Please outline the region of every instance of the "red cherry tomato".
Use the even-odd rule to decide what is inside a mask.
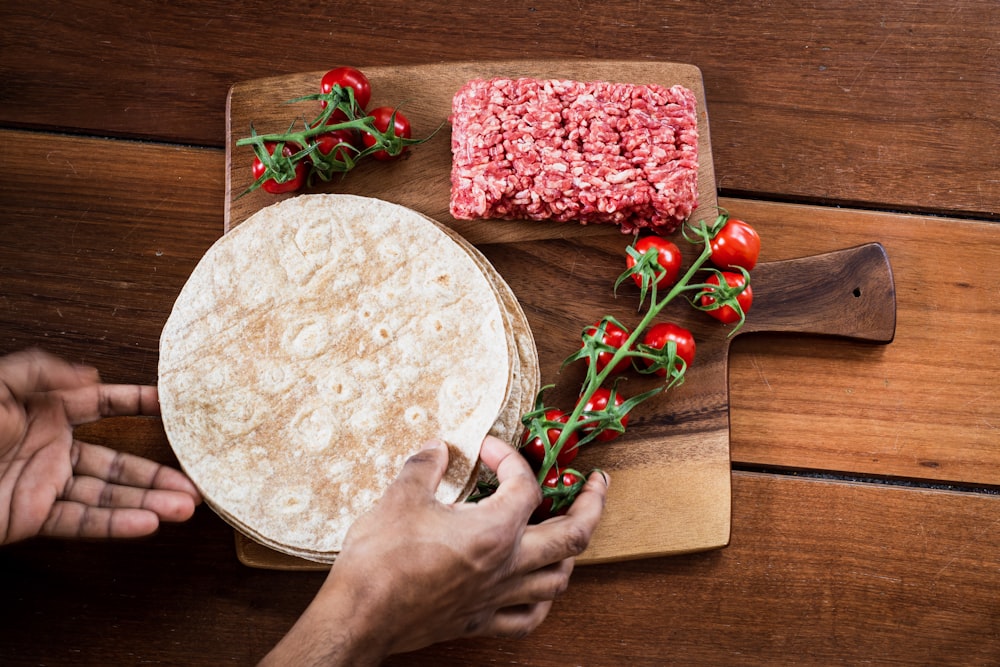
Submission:
[[[546,444],[539,435],[532,437],[530,432],[526,431],[522,439],[521,451],[524,456],[537,470],[544,461],[546,450]],[[563,468],[576,458],[578,451],[577,445],[579,437],[574,433],[568,436],[559,453],[556,460],[556,465]],[[544,414],[544,420],[555,422],[567,423],[569,415],[558,409],[549,409]],[[547,443],[549,448],[556,443],[561,433],[561,428],[548,428],[546,432]]]
[[[694,338],[690,331],[673,323],[665,322],[656,324],[649,328],[644,335],[643,344],[659,350],[665,349],[671,340],[676,344],[676,356],[684,360],[687,366],[691,366],[694,360],[696,347]],[[657,368],[654,374],[664,377],[667,373],[667,368]],[[655,362],[648,359],[643,359],[650,368]]]
[[[600,387],[594,391],[589,399],[584,403],[583,410],[588,413],[596,413],[606,411],[611,401],[611,391],[605,387]],[[620,432],[613,429],[604,428],[596,434],[593,441],[606,442],[613,440],[622,434]],[[621,395],[616,392],[613,403],[613,407],[618,407],[622,405],[625,400]],[[628,413],[619,416],[622,427],[626,427],[628,422]],[[594,427],[582,427],[581,430],[584,434],[588,434],[592,431]]]
[[[353,148],[356,138],[353,132],[345,129],[341,129],[322,134],[315,137],[315,141],[318,151],[323,157],[343,161],[347,155],[352,157],[356,154]]]
[[[725,269],[733,267],[742,267],[748,271],[753,269],[757,262],[760,249],[760,237],[754,228],[742,220],[730,218],[724,225],[711,242],[711,262],[721,269]]]
[[[706,311],[709,315],[722,322],[728,324],[740,321],[739,313],[729,305],[724,305],[718,308]],[[745,289],[736,296],[736,300],[745,315],[751,308],[753,299],[752,287],[747,285]],[[727,285],[731,288],[739,287],[745,284],[746,280],[743,274],[731,272],[721,272]],[[703,295],[700,300],[702,307],[715,303],[716,299],[709,295]],[[716,286],[720,285],[719,276],[713,273],[705,282]]]
[[[605,320],[603,334],[600,339],[601,343],[610,347],[614,350],[620,349],[626,342],[630,334],[627,329]],[[614,351],[598,352],[595,371],[599,373],[610,363],[614,355]],[[612,373],[616,374],[624,372],[630,365],[630,360],[627,356],[615,366]],[[600,321],[584,331],[591,336],[596,336],[600,329]],[[589,365],[590,358],[586,357]]]
[[[411,126],[409,120],[400,112],[392,107],[378,107],[370,113],[374,120],[374,127],[381,132],[388,132],[391,123],[396,137],[411,138]],[[408,149],[404,146],[398,155],[393,155],[384,150],[375,151],[372,155],[375,159],[385,161],[396,159]],[[362,136],[363,145],[367,148],[377,145],[377,138],[370,133],[363,131]]]
[[[294,175],[286,180],[280,181],[273,176],[264,181],[261,186],[264,190],[272,194],[278,194],[297,191],[304,184],[307,173],[307,165],[301,161],[294,165]],[[255,181],[267,173],[267,166],[261,161],[259,157],[255,156],[252,165],[252,174]],[[297,146],[285,143],[282,148],[281,155],[275,159],[288,158],[300,150]],[[264,144],[269,154],[273,156],[277,143],[268,142]]]
[[[670,287],[677,281],[682,265],[682,257],[679,248],[672,242],[660,236],[650,235],[638,239],[634,245],[635,250],[641,255],[653,252],[657,253],[657,261],[661,268],[656,270],[656,274],[660,276],[656,282],[657,288],[661,290]],[[640,273],[633,273],[632,277],[634,281],[641,289],[645,278]],[[626,258],[627,268],[632,269],[638,261],[629,253]]]
[[[570,487],[582,480],[576,474],[569,472],[561,472],[557,467],[553,467],[549,472],[542,483],[542,487],[546,487],[554,489],[559,487],[560,480],[564,487]],[[557,510],[553,511],[554,500],[550,497],[544,497],[540,504],[533,513],[531,519],[532,523],[537,523],[553,517],[565,514],[570,509],[568,505],[561,507]]]
[[[322,94],[329,94],[337,84],[343,88],[352,88],[354,92],[354,97],[357,104],[362,110],[366,108],[371,98],[371,86],[367,77],[359,70],[352,67],[338,67],[327,72],[321,79],[320,89]],[[325,108],[328,104],[321,100],[321,105]]]

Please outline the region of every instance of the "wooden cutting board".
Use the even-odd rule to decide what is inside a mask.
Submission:
[[[522,76],[686,85],[698,96],[700,204],[692,219],[715,219],[717,200],[701,72],[695,66],[671,63],[600,61],[510,61],[364,68],[374,87],[371,106],[402,104],[418,137],[439,128],[432,140],[413,149],[408,158],[397,162],[362,164],[343,179],[317,190],[372,196],[408,206],[453,227],[480,248],[512,286],[529,317],[539,350],[543,384],[557,384],[547,396],[549,403],[570,407],[584,375],[580,364],[561,368],[562,360],[579,347],[580,329],[609,313],[627,324],[638,323],[636,291],[630,283],[614,294],[612,284],[623,268],[624,249],[631,239],[613,228],[530,222],[458,221],[449,216],[450,131],[446,123],[453,93],[470,78],[498,76]],[[582,470],[598,467],[608,471],[613,479],[604,518],[588,550],[577,561],[583,564],[694,552],[726,546],[730,533],[730,484],[728,374],[729,330],[682,303],[672,303],[661,316],[691,329],[698,343],[697,356],[684,384],[640,405],[633,413],[628,432],[616,441],[583,449],[575,464]],[[753,272],[755,303],[741,334],[762,331],[839,335],[882,344],[892,340],[895,322],[895,299],[889,263],[881,246],[872,244],[822,256],[759,265]],[[235,146],[235,140],[248,134],[251,122],[260,133],[284,130],[297,115],[309,121],[317,111],[315,103],[281,104],[287,100],[316,91],[322,71],[238,83],[231,89],[228,102],[226,231],[278,198],[261,191],[238,197],[250,182],[251,149]],[[271,551],[236,532],[237,555],[246,565],[278,569],[318,569],[327,567]],[[622,392],[633,395],[652,386],[653,380],[634,376],[619,387]],[[690,260],[696,252],[680,238],[676,240]]]

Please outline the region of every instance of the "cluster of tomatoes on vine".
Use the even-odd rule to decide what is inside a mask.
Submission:
[[[647,306],[639,323],[631,329],[610,315],[582,330],[580,349],[564,361],[564,366],[582,359],[587,364],[587,374],[574,407],[569,411],[544,404],[543,395],[550,385],[540,391],[534,409],[521,418],[526,428],[519,449],[536,472],[544,497],[532,520],[537,521],[565,512],[583,487],[584,476],[571,466],[584,444],[612,441],[626,431],[630,411],[640,403],[682,382],[687,369],[695,362],[696,341],[689,330],[671,321],[656,321],[665,306],[683,293],[691,306],[726,324],[734,324],[733,333],[742,325],[754,299],[749,277],[760,252],[760,239],[753,227],[722,212],[713,224],[686,225],[683,236],[690,243],[704,245],[701,253],[682,276],[683,260],[678,245],[659,235],[640,236],[626,250],[626,269],[615,282],[615,290],[631,278],[639,288],[640,311]],[[661,386],[629,398],[618,390],[622,378],[630,369],[665,379]]]
[[[251,125],[250,136],[237,141],[238,146],[251,145],[255,155],[252,165],[253,182],[243,194],[259,188],[273,194],[295,192],[318,181],[330,181],[334,176],[351,170],[361,160],[367,157],[382,161],[395,160],[402,156],[410,145],[421,143],[427,139],[411,139],[411,123],[397,107],[381,106],[366,112],[372,93],[372,86],[366,75],[356,68],[344,66],[327,71],[320,80],[320,93],[297,98],[289,102],[318,100],[323,111],[310,122],[296,120],[285,133],[259,135]]]

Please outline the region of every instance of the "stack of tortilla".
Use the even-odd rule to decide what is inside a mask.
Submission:
[[[212,245],[181,291],[163,331],[160,344],[159,393],[163,423],[177,459],[213,509],[244,535],[277,551],[323,563],[332,563],[352,522],[373,505],[422,442],[436,436],[449,445],[449,467],[436,495],[443,502],[463,501],[476,485],[479,447],[489,432],[514,444],[521,432],[520,415],[530,409],[539,384],[538,359],[530,327],[510,287],[476,249],[450,230],[412,210],[379,200],[347,195],[318,194],[292,197],[261,210]]]

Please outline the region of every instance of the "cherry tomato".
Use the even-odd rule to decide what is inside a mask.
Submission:
[[[754,228],[742,220],[730,218],[711,242],[711,262],[721,269],[733,267],[742,267],[748,271],[753,269],[757,262],[760,249],[760,237]]]
[[[601,343],[617,350],[625,344],[630,334],[628,330],[609,321],[604,321],[604,332],[600,339]],[[600,373],[611,361],[614,355],[614,351],[598,352],[596,363],[596,372]],[[616,374],[624,372],[630,365],[630,360],[627,356],[615,366],[612,373]],[[596,336],[600,330],[601,321],[584,330],[589,336]],[[589,365],[590,358],[586,357]]]
[[[729,305],[724,305],[719,308],[706,311],[709,315],[722,322],[728,324],[740,321],[739,313]],[[745,289],[736,296],[737,302],[745,315],[750,310],[753,300],[752,287],[748,285]],[[743,274],[731,272],[721,272],[727,285],[731,288],[739,287],[745,284],[746,280]],[[716,299],[708,295],[701,296],[700,304],[704,306],[714,304]],[[718,286],[720,283],[718,275],[714,273],[704,282]]]
[[[553,467],[549,472],[542,483],[542,487],[546,487],[554,489],[559,487],[560,480],[564,487],[569,487],[581,481],[581,478],[575,474],[570,472],[561,472],[557,467]],[[565,514],[569,510],[569,505],[565,505],[554,511],[553,510],[554,499],[551,497],[543,497],[543,500],[533,513],[531,519],[532,523],[538,523],[552,517]]]
[[[356,139],[354,133],[349,130],[341,129],[322,134],[315,137],[318,152],[325,158],[335,159],[343,162],[346,156],[353,156],[355,154],[352,148]]]
[[[696,347],[694,338],[690,331],[671,322],[657,323],[649,328],[644,335],[643,344],[660,350],[664,349],[671,340],[676,344],[676,356],[684,360],[687,366],[691,366],[694,360]],[[667,368],[657,368],[655,374],[665,378],[667,372]],[[655,362],[645,358],[646,365],[652,367]]]
[[[676,282],[682,265],[682,257],[679,248],[672,242],[659,236],[649,235],[638,239],[634,245],[635,250],[641,255],[651,252],[657,253],[657,261],[661,268],[655,271],[656,275],[662,274],[656,283],[658,289],[668,288]],[[626,258],[627,268],[632,269],[638,261],[629,253]],[[632,277],[635,283],[641,288],[644,280],[640,273],[633,273]]]
[[[584,404],[583,409],[586,412],[603,412],[607,410],[611,399],[611,391],[603,387],[598,387]],[[593,441],[606,442],[613,440],[622,434],[620,432],[613,429],[604,428],[596,434]],[[621,395],[616,392],[612,403],[613,407],[618,407],[622,405],[625,400]],[[622,427],[626,427],[628,422],[628,413],[619,416]],[[594,427],[582,427],[581,430],[584,434],[588,434],[592,431]]]
[[[359,70],[352,67],[339,67],[329,71],[322,77],[320,89],[323,94],[329,94],[337,84],[343,88],[352,88],[354,92],[354,97],[357,104],[362,110],[366,108],[371,98],[371,86],[367,77]],[[328,104],[322,100],[321,105],[325,108]]]
[[[540,467],[544,460],[546,451],[546,445],[540,436],[530,437],[531,433],[526,431],[522,439],[521,452],[533,465],[536,469]],[[577,457],[578,451],[577,445],[578,437],[574,432],[568,436],[559,453],[556,460],[556,466],[564,467]],[[558,409],[549,409],[544,414],[544,420],[555,422],[567,423],[569,415]],[[548,428],[546,435],[549,447],[555,444],[561,433],[561,428]]]
[[[266,191],[272,194],[278,194],[295,191],[301,188],[306,178],[307,166],[304,161],[299,161],[294,167],[294,176],[285,181],[280,182],[273,177],[263,181],[261,187]],[[255,181],[267,172],[267,166],[261,161],[259,157],[255,156],[252,165],[252,174]],[[285,143],[282,148],[281,156],[288,158],[300,150],[296,145]],[[269,142],[264,144],[269,154],[273,156],[277,144]]]
[[[409,120],[401,113],[393,107],[378,107],[369,114],[374,118],[374,127],[381,132],[387,132],[391,122],[394,129],[395,136],[405,138],[411,138],[411,126]],[[399,154],[393,155],[382,149],[372,154],[375,159],[385,161],[394,160],[408,149],[404,146]],[[377,142],[376,137],[370,133],[363,131],[362,136],[363,145],[367,148],[374,146]]]

